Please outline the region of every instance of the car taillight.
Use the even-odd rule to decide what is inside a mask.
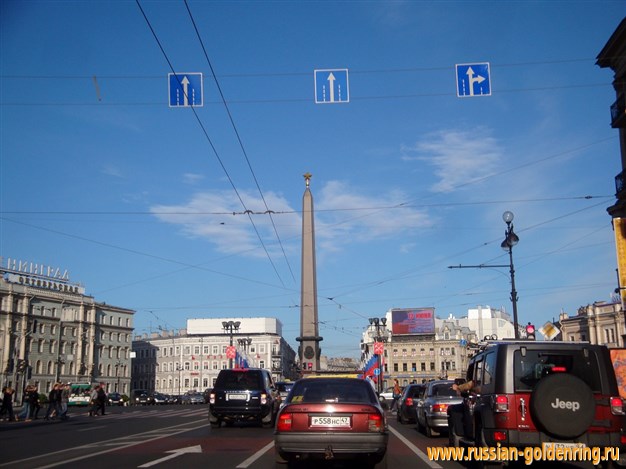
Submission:
[[[276,426],[277,431],[289,431],[292,429],[293,415],[294,414],[288,413],[284,413],[279,416]]]
[[[211,393],[209,397],[209,403],[211,404],[215,404],[215,397],[216,397],[215,393]]]
[[[432,412],[445,413],[447,412],[448,404],[434,404],[432,407]]]
[[[626,445],[626,435],[622,434],[620,437],[620,444],[622,445]]]
[[[623,400],[619,397],[611,397],[610,399],[610,403],[611,413],[614,415],[624,415],[624,405]]]
[[[267,394],[263,393],[262,392],[260,401],[262,405],[268,404],[267,403]]]
[[[407,406],[411,406],[413,405],[413,401],[412,398],[408,397],[410,398],[406,398],[405,402]]]
[[[493,408],[494,412],[508,412],[509,410],[509,404],[508,397],[505,395],[496,395],[494,399],[494,404]]]
[[[507,432],[505,431],[494,431],[493,436],[495,441],[502,442],[506,441],[507,439]]]
[[[384,430],[384,426],[383,417],[379,414],[368,414],[368,432],[381,432]]]

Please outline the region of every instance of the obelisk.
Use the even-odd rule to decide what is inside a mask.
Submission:
[[[304,174],[306,187],[303,197],[302,224],[301,276],[300,326],[300,337],[295,338],[300,344],[298,352],[303,374],[319,370],[321,349],[319,342],[324,339],[319,336],[317,298],[315,243],[315,239],[313,207],[313,198],[309,187],[312,175],[309,173]]]

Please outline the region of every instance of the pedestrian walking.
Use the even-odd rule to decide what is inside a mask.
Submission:
[[[41,408],[38,389],[37,387],[33,385],[30,391],[30,398],[29,400],[31,408],[31,419],[38,419],[38,414]]]
[[[14,390],[9,386],[5,386],[2,389],[3,398],[2,396],[2,405],[0,408],[0,418],[2,418],[6,412],[8,415],[8,421],[11,422],[15,421],[14,411],[13,410],[13,406]]]
[[[31,394],[31,385],[28,385],[24,390],[22,400],[22,409],[18,416],[17,416],[16,420],[21,420],[30,421],[31,413],[31,406],[30,402]]]
[[[398,399],[400,398],[401,394],[401,389],[397,378],[394,378],[393,395],[393,400],[391,408],[392,413],[395,410],[397,413],[397,407]]]
[[[105,415],[105,411],[107,396],[105,389],[104,383],[100,383],[100,386],[97,395],[98,407],[101,412],[101,415]]]
[[[66,420],[69,418],[68,413],[68,408],[69,398],[71,391],[71,387],[69,383],[61,384],[61,390],[60,417],[62,420]]]
[[[44,419],[47,420],[53,419],[57,417],[59,413],[59,410],[57,406],[57,401],[58,403],[57,397],[59,393],[59,383],[55,383],[51,389],[48,395],[48,405]]]
[[[100,386],[101,385],[94,385],[91,391],[90,395],[90,399],[89,406],[90,404],[89,416],[97,416],[98,414],[98,410],[99,406],[98,401],[98,393]]]

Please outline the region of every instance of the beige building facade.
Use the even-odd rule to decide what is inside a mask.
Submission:
[[[580,308],[575,316],[570,317],[565,313],[561,313],[559,319],[559,327],[561,331],[561,340],[566,342],[583,341],[587,341],[593,344],[600,344],[605,345],[610,348],[624,348],[624,336],[626,332],[624,316],[624,312],[620,302],[596,302]]]

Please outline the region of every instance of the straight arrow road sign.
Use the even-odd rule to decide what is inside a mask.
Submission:
[[[349,102],[349,94],[348,69],[328,69],[324,70],[314,70],[315,97],[315,103],[345,103]]]
[[[184,448],[175,449],[175,450],[166,451],[166,453],[172,453],[167,456],[161,458],[144,464],[137,467],[140,468],[147,468],[171,459],[175,458],[184,454],[193,453],[202,453],[202,449],[200,445],[195,445],[197,446],[192,446]]]

